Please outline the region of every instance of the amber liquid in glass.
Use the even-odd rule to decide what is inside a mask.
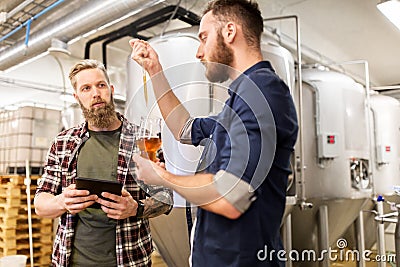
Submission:
[[[150,137],[148,138],[141,138],[137,140],[137,144],[139,148],[141,156],[149,159],[153,161],[156,161],[156,154],[162,143],[161,139],[158,137]]]

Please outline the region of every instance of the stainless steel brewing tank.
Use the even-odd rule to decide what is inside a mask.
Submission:
[[[261,49],[264,60],[270,61],[275,71],[278,75],[288,86],[292,94],[295,86],[295,64],[294,59],[291,53],[285,48],[281,46],[274,41],[262,35]]]
[[[303,95],[304,119],[303,123],[305,152],[305,176],[306,190],[305,194],[307,198],[322,198],[326,199],[343,198],[362,198],[370,196],[371,190],[370,177],[368,171],[370,156],[370,151],[367,124],[366,93],[362,86],[349,77],[339,73],[330,71],[323,71],[316,69],[304,69],[303,74]]]
[[[376,92],[371,92],[370,101],[370,115],[371,127],[373,127],[372,143],[373,147],[373,179],[374,193],[376,196],[381,195],[384,197],[385,201],[383,205],[383,212],[387,214],[393,211],[387,201],[396,203],[400,203],[400,197],[395,192],[395,186],[400,186],[400,163],[399,159],[400,147],[400,122],[398,118],[400,117],[400,105],[399,101],[392,97],[383,95]],[[364,212],[364,221],[365,245],[366,249],[371,249],[377,240],[377,223],[374,218],[376,214],[369,212]],[[368,211],[376,210],[376,202],[371,198],[362,210]],[[351,242],[355,243],[356,237],[352,226],[347,231],[345,237]],[[386,222],[385,227],[390,226]]]
[[[374,193],[381,195],[394,195],[394,186],[400,185],[400,163],[399,159],[400,153],[400,119],[400,102],[394,98],[376,93],[371,95],[370,100],[372,125],[374,130],[373,140],[374,154]]]
[[[345,231],[354,221],[372,193],[371,180],[369,168],[370,160],[370,152],[366,102],[366,92],[362,86],[346,75],[324,69],[311,68],[303,70],[303,119],[304,153],[304,180],[302,184],[304,188],[302,198],[314,206],[310,209],[302,209],[297,206],[292,210],[293,232],[293,248],[299,252],[310,249],[316,252],[328,244],[334,250],[337,241]],[[317,266],[318,262],[296,262],[294,266]]]
[[[180,31],[164,34],[163,37],[156,37],[149,40],[148,41],[158,54],[166,76],[170,84],[171,88],[192,116],[206,116],[210,114],[210,85],[207,81],[204,75],[204,68],[195,57],[198,45],[197,30],[191,30]],[[148,103],[145,102],[143,82],[143,73],[141,67],[129,57],[128,62],[128,89],[126,93],[127,104],[125,113],[128,119],[135,123],[139,123],[140,117],[151,115],[161,117],[153,91],[151,80],[146,73],[147,81]],[[194,173],[201,153],[201,149],[186,145],[181,144],[176,141],[165,125],[162,130],[163,151],[168,170],[178,174],[187,174]]]
[[[193,116],[204,116],[209,115],[212,104],[209,97],[210,87],[204,75],[204,69],[195,57],[198,45],[197,29],[167,33],[162,37],[155,37],[148,41],[158,54],[171,88],[183,104]],[[185,200],[174,192],[174,207],[170,215],[151,218],[150,223],[153,240],[164,260],[168,266],[188,266],[190,250],[185,215]],[[147,82],[148,103],[145,102],[143,82],[143,72],[140,66],[128,57],[127,70],[128,83],[126,95],[126,107],[125,114],[128,120],[138,124],[141,116],[161,116],[157,106],[150,79],[147,73]],[[194,174],[198,160],[201,154],[201,148],[181,144],[175,140],[165,125],[162,130],[162,146],[167,170],[176,174]]]

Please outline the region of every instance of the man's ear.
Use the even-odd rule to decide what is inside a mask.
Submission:
[[[237,32],[237,25],[233,22],[229,22],[225,25],[224,29],[225,33],[224,36],[227,43],[232,43],[234,40],[236,36]]]

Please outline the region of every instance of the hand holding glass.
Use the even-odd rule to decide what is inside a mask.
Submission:
[[[153,161],[157,161],[156,154],[160,148],[162,143],[161,138],[161,118],[142,117],[140,122],[139,131],[137,138],[137,145],[140,151],[140,155]]]

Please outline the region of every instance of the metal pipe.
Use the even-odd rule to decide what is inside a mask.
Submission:
[[[209,88],[209,114],[215,114],[214,99],[215,94],[214,85],[213,83],[209,83],[208,90]]]
[[[393,85],[391,86],[377,86],[371,87],[371,89],[376,91],[387,90],[398,90],[400,89],[400,85]]]
[[[396,261],[397,265],[395,266],[399,266],[400,256],[400,227],[399,216],[397,219],[395,230],[395,247]]]
[[[102,45],[103,62],[105,66],[107,59],[106,54],[106,48],[107,44],[113,41],[126,36],[132,36],[132,37],[146,40],[149,38],[144,36],[138,34],[138,33],[161,23],[171,18],[176,18],[187,23],[191,25],[198,25],[200,21],[200,17],[190,11],[178,6],[168,6],[148,15],[142,17],[128,25],[121,28],[113,31],[104,35],[102,35],[88,41],[85,46],[85,58],[90,58],[90,49],[93,44],[100,41],[107,39]],[[170,13],[172,13],[172,17],[171,17]]]
[[[31,82],[23,80],[18,79],[14,79],[6,77],[0,76],[0,84],[3,84],[8,87],[11,86],[18,86],[31,89],[49,93],[58,93],[63,92],[63,87],[55,86],[57,85],[44,84],[35,82]]]
[[[37,19],[38,18],[49,11],[56,7],[65,1],[66,0],[58,0],[58,1],[47,7],[34,16],[33,15],[33,20]]]
[[[155,24],[149,25],[149,21],[153,21],[157,18],[159,19],[163,17],[175,8],[175,6],[167,6],[148,15],[142,17],[128,25],[108,33],[103,35],[101,35],[89,40],[85,45],[85,51],[84,58],[86,59],[90,58],[90,50],[92,45],[97,42],[104,41],[102,40],[113,38],[114,36],[121,35],[122,33],[126,34],[130,34],[136,36],[138,36],[137,32],[147,29]]]
[[[287,256],[292,250],[292,221],[291,214],[288,214],[286,217],[284,226],[283,231],[283,236],[284,246]],[[293,265],[292,260],[288,256],[286,263],[286,267],[292,267]]]
[[[29,238],[30,258],[30,263],[31,267],[35,266],[34,265],[33,244],[33,233],[32,226],[31,201],[31,197],[30,193],[31,189],[31,182],[30,169],[30,165],[29,160],[26,160],[25,163],[26,178],[24,179],[24,183],[26,187],[27,203],[28,223],[28,234]]]
[[[178,10],[179,6],[181,2],[181,0],[178,0],[178,3],[177,3],[175,8],[173,12],[170,17],[164,25],[164,26],[161,32],[160,37],[164,37],[163,36],[167,28],[171,21],[174,17]]]
[[[318,215],[319,223],[319,248],[320,252],[323,251],[329,251],[329,224],[328,209],[327,205],[321,205],[319,209],[319,217]],[[325,255],[321,262],[321,267],[329,267],[330,265],[330,258]]]
[[[351,77],[356,81],[360,83],[362,83],[366,80],[358,75],[342,68],[340,68],[340,64],[335,64],[335,62],[333,59],[329,58],[313,49],[303,44],[302,45],[302,55],[310,61],[313,61],[326,66],[332,66],[332,70],[334,70],[338,72],[343,73]],[[296,41],[293,38],[283,33],[279,34],[281,44],[285,47],[289,48],[290,49],[294,49],[293,44]],[[273,30],[269,29],[270,33],[273,34]]]
[[[84,4],[77,9],[64,16],[50,25],[32,34],[29,41],[29,57],[33,57],[46,51],[51,44],[51,38],[57,38],[66,42],[76,37],[117,19],[127,14],[136,14],[141,11],[165,1],[166,0],[122,0],[118,1],[112,0],[104,0],[102,1],[90,1]],[[25,43],[21,41],[0,52],[0,70],[6,69],[28,59],[24,54],[20,52],[25,51]]]
[[[364,219],[363,213],[362,209],[359,213],[359,215],[356,221],[356,228],[357,244],[357,248],[360,255],[364,255],[365,250],[365,246]],[[366,265],[364,257],[360,257],[359,261],[358,262],[358,267],[366,267]]]
[[[385,222],[388,223],[397,223],[397,219],[393,218],[386,218],[383,216],[376,216],[375,215],[374,220],[381,224],[384,224]]]
[[[369,129],[368,139],[370,156],[369,155],[370,160],[369,165],[369,172],[370,176],[369,177],[370,181],[372,181],[372,187],[373,195],[377,194],[376,193],[375,183],[374,179],[375,161],[375,150],[373,146],[372,135],[374,130],[371,126],[371,122],[369,118],[369,113],[371,109],[370,86],[369,66],[368,61],[364,60],[361,61],[357,63],[362,64],[364,65],[365,79],[366,100],[367,118],[366,125],[367,123],[367,129]]]
[[[56,7],[60,4],[66,0],[60,0],[56,2],[44,9],[40,12],[31,18],[30,18],[22,24],[1,38],[0,37],[0,42],[4,41],[6,39],[11,36],[25,26],[27,27],[26,36],[25,45],[27,45],[28,36],[29,36],[31,22]]]
[[[296,41],[297,67],[297,79],[298,101],[298,111],[299,121],[298,119],[299,127],[299,154],[298,165],[296,169],[300,177],[298,183],[300,187],[300,202],[301,208],[305,208],[310,206],[306,202],[305,182],[304,173],[305,166],[304,165],[304,146],[303,123],[303,100],[302,77],[302,53],[300,31],[300,22],[298,16],[294,15],[287,16],[282,16],[267,18],[263,21],[268,21],[290,19],[294,19],[296,28]]]
[[[385,255],[385,232],[384,223],[382,222],[377,224],[377,232],[378,234],[377,239],[378,249],[378,253],[380,256]],[[383,205],[383,201],[377,201],[376,204],[378,216],[377,217],[384,215]],[[383,267],[386,265],[382,262],[378,262],[378,267]],[[388,219],[387,217],[386,220]]]
[[[28,5],[33,2],[35,1],[33,0],[29,0],[25,1],[9,12],[7,14],[7,19],[8,19],[16,14],[22,10]]]
[[[315,112],[314,116],[315,124],[315,130],[316,136],[320,136],[321,132],[321,113],[321,104],[319,91],[317,87],[312,83],[306,82],[309,86],[308,88],[312,91],[315,99]],[[325,167],[325,166],[322,159],[318,158],[317,159],[317,165],[322,169],[326,168]]]

